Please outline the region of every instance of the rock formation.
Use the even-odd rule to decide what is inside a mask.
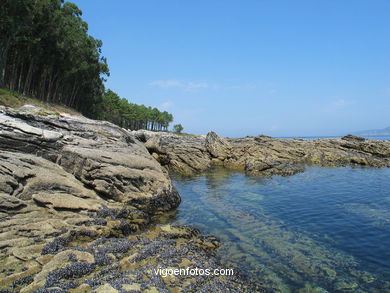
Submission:
[[[312,165],[332,167],[341,166],[357,166],[390,167],[390,141],[381,141],[363,138],[350,135],[341,138],[305,140],[301,139],[284,139],[274,138],[262,135],[254,137],[224,139],[211,132],[205,137],[189,137],[163,133],[145,134],[145,131],[141,131],[145,145],[149,151],[161,164],[171,171],[189,175],[209,169],[214,166],[222,166],[227,168],[245,171],[250,174],[267,175],[290,175],[303,171],[305,165]],[[133,132],[137,138],[140,132]]]
[[[303,170],[305,165],[336,166],[356,165],[378,167],[390,166],[390,142],[371,140],[349,135],[342,138],[306,140],[296,139],[278,139],[265,136],[225,139],[212,132],[205,136],[189,136],[143,131],[128,131],[107,122],[91,120],[83,117],[50,112],[30,105],[17,110],[0,106],[0,292],[162,292],[260,292],[259,287],[245,280],[244,276],[177,276],[164,278],[155,274],[154,270],[160,268],[217,268],[221,266],[213,255],[220,242],[212,236],[203,236],[196,228],[154,224],[152,218],[177,207],[181,200],[168,175],[168,171],[189,175],[219,166],[261,175],[290,175]]]
[[[239,277],[229,278],[192,277],[163,278],[152,273],[156,267],[180,267],[186,264],[201,267],[212,265],[219,266],[212,255],[219,244],[216,238],[203,236],[198,231],[188,227],[158,226],[149,225],[152,217],[175,208],[180,204],[180,197],[172,185],[167,172],[149,153],[144,144],[127,131],[108,122],[95,121],[82,117],[50,112],[29,106],[19,110],[0,107],[0,292],[171,292],[180,292],[181,288],[203,289],[218,292],[218,288],[232,288],[232,292],[251,291]]]

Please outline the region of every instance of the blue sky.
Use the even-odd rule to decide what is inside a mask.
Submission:
[[[103,55],[107,57],[111,73],[106,86],[132,102],[157,107],[172,113],[176,123],[182,123],[186,132],[204,134],[211,129],[224,136],[232,137],[263,134],[278,136],[340,135],[359,130],[383,128],[390,125],[390,0],[255,0],[230,1],[226,0],[126,0],[78,0],[74,1],[83,11],[83,17],[89,24],[89,33],[103,42]]]

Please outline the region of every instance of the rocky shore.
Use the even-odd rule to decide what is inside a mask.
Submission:
[[[298,139],[282,139],[261,135],[253,137],[237,138],[221,138],[215,132],[210,132],[205,136],[181,136],[169,133],[156,133],[142,130],[132,132],[136,137],[143,142],[154,158],[169,171],[190,175],[218,166],[230,169],[240,170],[253,175],[279,175],[286,176],[304,171],[305,166],[311,165],[331,167],[352,166],[390,167],[390,141],[381,141],[350,135],[339,138],[322,138],[310,140]]]
[[[107,122],[91,120],[83,117],[57,113],[26,105],[20,109],[0,108],[0,292],[229,292],[261,292],[260,287],[239,274],[232,276],[180,276],[164,278],[155,274],[154,270],[160,268],[223,268],[214,255],[220,244],[215,237],[202,234],[191,226],[151,225],[154,217],[176,208],[180,203],[180,197],[170,181],[169,171],[189,175],[215,167],[221,167],[245,171],[250,174],[269,175],[278,174],[287,176],[304,170],[304,165],[337,166],[355,165],[378,167],[390,166],[390,142],[370,140],[353,136],[334,139],[301,140],[297,139],[278,139],[265,136],[249,137],[238,139],[225,139],[212,132],[205,136],[184,136],[160,132],[128,131]]]
[[[30,106],[24,106],[20,110],[0,107],[0,292],[195,292],[250,292],[256,289],[237,275],[233,277],[202,277],[184,276],[164,278],[155,274],[154,268],[216,268],[221,267],[213,255],[220,243],[215,237],[202,235],[195,228],[166,225],[150,225],[152,217],[175,208],[180,204],[180,196],[172,185],[168,173],[149,153],[142,142],[129,132],[107,122],[95,121],[82,117],[51,112]]]

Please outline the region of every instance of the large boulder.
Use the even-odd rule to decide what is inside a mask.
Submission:
[[[213,158],[216,158],[222,161],[226,159],[230,154],[231,150],[231,146],[229,142],[219,136],[214,132],[210,131],[207,135],[205,140],[205,144],[206,148],[210,154]]]
[[[205,143],[205,137],[199,136],[186,136],[169,133],[156,133],[155,135],[143,137],[146,138],[145,145],[154,158],[156,158],[161,165],[167,168],[171,172],[179,173],[181,174],[190,175],[209,169],[212,165],[210,154],[207,149]]]

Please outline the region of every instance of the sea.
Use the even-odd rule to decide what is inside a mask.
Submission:
[[[348,167],[331,168],[317,167],[307,167],[305,172],[288,177],[274,176],[270,177],[250,176],[243,173],[219,169],[191,177],[172,175],[173,182],[182,197],[182,202],[178,209],[165,221],[176,224],[192,225],[200,229],[202,233],[214,235],[220,239],[222,244],[217,254],[225,268],[236,268],[270,292],[390,292],[390,168]],[[390,137],[374,137],[388,140]]]

